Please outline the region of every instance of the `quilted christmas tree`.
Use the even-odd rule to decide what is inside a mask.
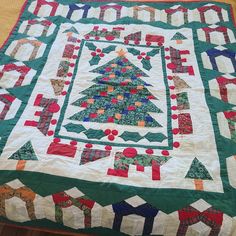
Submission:
[[[106,123],[106,122],[115,123],[123,125],[128,125],[148,127],[160,127],[160,125],[148,112],[157,113],[163,112],[150,100],[156,100],[157,98],[153,96],[146,87],[152,86],[141,79],[141,77],[148,77],[149,76],[129,61],[125,56],[126,52],[120,50],[117,57],[104,65],[92,70],[91,72],[100,74],[92,82],[96,83],[81,93],[85,96],[75,101],[73,105],[85,108],[68,119],[79,121]]]
[[[186,178],[194,179],[195,188],[198,190],[203,190],[203,180],[212,180],[212,178],[209,173],[205,166],[196,158],[195,157],[192,163],[188,172],[185,177]]]

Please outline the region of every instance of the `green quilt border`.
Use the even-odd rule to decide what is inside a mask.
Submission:
[[[221,171],[221,176],[223,183],[225,193],[216,193],[177,189],[155,189],[134,187],[115,184],[100,184],[92,182],[38,173],[14,171],[0,171],[0,185],[18,178],[24,184],[40,195],[45,196],[49,195],[53,193],[76,187],[103,206],[117,202],[135,195],[138,195],[149,203],[158,208],[167,214],[179,209],[194,202],[201,198],[205,200],[216,208],[231,216],[235,216],[236,202],[236,190],[230,186],[226,171],[226,157],[230,156],[232,151],[236,153],[232,147],[233,143],[226,140],[220,135],[218,125],[214,125],[214,130],[216,137],[217,146],[220,157]],[[37,79],[45,62],[45,58],[50,49],[50,43],[55,39],[56,33],[46,39],[40,38],[38,39],[48,44],[43,58],[30,62],[23,62],[38,71],[31,85],[27,86],[21,90],[21,100],[24,94],[30,95],[37,81]],[[12,40],[26,36],[27,35],[17,34],[19,27],[23,20],[37,18],[32,14],[27,11],[24,11],[15,29],[12,33],[9,39],[0,52],[1,64],[15,61],[8,57],[4,53]],[[211,79],[220,74],[213,71],[204,70],[200,60],[201,69],[201,75],[205,78],[203,82],[206,89],[206,98],[210,111],[213,123],[216,124],[216,112],[218,112],[215,107],[211,109],[210,105],[216,102],[210,95],[208,81],[206,74],[211,74]],[[26,105],[27,101],[23,100],[22,105],[15,118],[6,123],[1,123],[0,132],[6,133],[6,138],[10,134],[11,130],[6,131],[6,126],[14,127]],[[230,21],[220,24],[232,29],[235,33],[235,28],[230,10],[230,4],[215,2],[211,2],[226,9],[231,17]],[[144,22],[137,20],[131,22],[129,18],[124,18],[112,23],[104,23],[107,24],[127,24],[131,23],[138,24],[143,24]],[[159,9],[170,7],[177,4],[176,2],[170,3],[154,3],[144,2],[149,6],[160,6]],[[197,6],[201,6],[210,2],[200,2],[188,3],[178,2],[179,5],[186,6],[191,9]],[[146,24],[171,29],[179,29],[160,22],[144,23]],[[79,23],[89,23],[100,24],[105,22],[95,19],[82,19]],[[126,2],[115,2],[119,4],[126,6],[143,5],[145,3]],[[104,2],[89,2],[88,4],[96,7],[104,4]],[[202,49],[208,47],[203,43],[198,41],[196,48]],[[208,24],[193,23],[187,25],[197,28],[199,24],[202,28]],[[58,2],[66,4],[76,2],[72,0],[58,0]],[[59,18],[62,24],[64,19],[61,17],[50,17],[51,20],[56,22]],[[225,111],[227,104],[221,103],[221,109]],[[15,94],[20,92],[13,89],[8,92]],[[26,7],[27,9],[32,0],[28,0]],[[233,49],[236,44],[225,47]],[[200,49],[197,56],[199,60]],[[25,224],[31,224],[31,221]],[[213,48],[215,45],[211,45]]]

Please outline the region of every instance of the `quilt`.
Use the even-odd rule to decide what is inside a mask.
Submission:
[[[235,24],[231,5],[219,2],[138,2],[58,0],[27,0],[16,26],[0,52],[0,218],[2,222],[13,222],[20,225],[105,235],[222,236],[236,236],[236,51]]]

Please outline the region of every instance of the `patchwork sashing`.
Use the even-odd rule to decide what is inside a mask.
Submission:
[[[228,4],[213,3],[175,4],[152,3],[144,5],[135,3],[102,3],[70,4],[65,1],[30,0],[15,31],[3,49],[0,64],[0,151],[2,162],[0,162],[0,174],[8,171],[22,175],[30,173],[39,176],[48,174],[59,180],[53,184],[52,192],[41,190],[40,204],[45,208],[45,215],[41,217],[76,229],[102,226],[133,235],[163,234],[184,236],[189,232],[195,232],[196,228],[191,226],[200,222],[208,227],[201,230],[211,235],[228,234],[225,224],[231,225],[229,218],[234,215],[228,207],[225,201],[213,201],[221,195],[225,199],[231,198],[235,190],[236,116],[235,101],[236,69],[235,32]],[[14,195],[26,203],[26,215],[31,220],[36,219],[34,205],[35,193],[27,186],[15,189],[4,182],[0,191],[9,193],[4,199]],[[4,200],[0,207],[0,215],[20,222],[27,221],[15,219],[6,209]],[[113,186],[115,191],[107,199],[100,203],[99,191],[112,192]],[[60,182],[71,178],[75,181],[70,187],[58,188]],[[165,198],[170,198],[169,192],[173,198],[175,203],[165,205]],[[25,199],[21,192],[28,192],[32,199]],[[155,193],[163,196],[154,200]],[[118,192],[115,186],[121,186],[122,191]],[[180,195],[186,195],[186,201],[181,199]],[[167,225],[173,218],[174,222],[171,226]]]

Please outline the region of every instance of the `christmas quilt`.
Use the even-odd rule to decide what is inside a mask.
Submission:
[[[14,223],[20,225],[103,235],[224,236],[236,236],[236,37],[231,4],[216,2],[144,2],[96,2],[72,0],[27,0],[14,30],[0,51],[0,221]]]

